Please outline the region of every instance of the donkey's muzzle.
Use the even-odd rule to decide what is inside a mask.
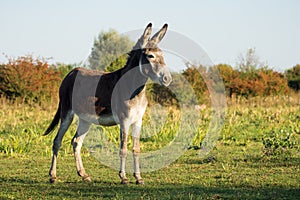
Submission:
[[[170,72],[166,67],[162,69],[160,73],[159,79],[160,85],[169,86],[172,81],[172,77]]]

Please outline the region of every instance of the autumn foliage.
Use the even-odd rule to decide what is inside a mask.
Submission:
[[[233,95],[236,96],[252,97],[255,96],[265,96],[282,94],[286,94],[291,90],[288,86],[288,81],[285,75],[271,69],[265,68],[261,68],[249,71],[243,71],[233,68],[229,65],[224,64],[220,64],[209,68],[206,68],[202,66],[193,66],[188,68],[184,70],[183,75],[193,88],[200,102],[203,98],[203,96],[207,96],[208,91],[206,86],[209,86],[209,81],[214,81],[217,77],[217,73],[219,74],[219,78],[222,78],[227,96],[232,97]]]
[[[29,56],[25,56],[19,57],[15,59],[9,58],[7,63],[3,64],[0,64],[0,95],[6,97],[10,99],[21,99],[25,102],[40,102],[49,99],[53,97],[57,97],[58,88],[62,78],[61,72],[53,67],[50,67],[46,60],[37,58],[33,58],[30,54]]]
[[[278,72],[271,69],[265,68],[256,69],[250,72],[246,72],[233,69],[231,66],[225,65],[217,65],[217,66],[222,77],[229,96],[233,94],[245,96],[265,96],[283,94],[288,94],[289,90],[286,77],[282,74]]]

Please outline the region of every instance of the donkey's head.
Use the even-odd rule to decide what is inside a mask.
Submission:
[[[166,23],[150,40],[150,36],[152,28],[152,24],[150,23],[149,23],[140,39],[138,41],[138,45],[141,51],[141,55],[139,59],[139,67],[140,71],[144,76],[148,77],[155,82],[159,83],[161,85],[167,86],[171,83],[172,79],[171,73],[170,72],[166,66],[164,59],[162,50],[156,45],[161,41],[165,34],[167,30],[168,25]]]

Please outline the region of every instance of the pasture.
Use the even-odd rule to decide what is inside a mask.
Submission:
[[[84,148],[82,152],[83,161],[87,172],[91,175],[93,183],[82,182],[76,171],[71,142],[76,126],[74,121],[64,139],[59,155],[57,168],[58,178],[58,183],[50,185],[48,173],[50,165],[52,142],[55,134],[46,137],[42,135],[53,117],[57,104],[53,102],[47,105],[31,105],[15,102],[13,103],[3,98],[0,99],[1,110],[0,137],[0,199],[300,199],[300,153],[299,149],[300,133],[300,97],[298,93],[290,96],[259,97],[246,100],[240,99],[228,100],[225,123],[215,148],[204,158],[199,157],[199,145],[205,134],[210,118],[209,106],[200,112],[200,125],[188,150],[177,160],[170,165],[157,171],[142,174],[146,185],[135,185],[134,177],[128,173],[130,184],[121,186],[117,171],[103,165]],[[141,152],[155,150],[172,142],[174,135],[172,131],[176,126],[176,111],[171,111],[172,115],[163,128],[158,130],[152,137],[141,140]],[[117,128],[99,128],[100,133],[104,134],[118,145],[119,141]],[[144,120],[145,127],[148,125],[147,113]]]

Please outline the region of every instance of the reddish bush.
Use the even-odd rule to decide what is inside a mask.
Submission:
[[[16,59],[9,58],[8,63],[4,64],[0,64],[0,95],[5,96],[11,99],[21,98],[25,102],[31,101],[38,102],[48,99],[54,96],[56,99],[60,81],[61,83],[61,75],[60,71],[52,67],[43,59],[34,58],[30,55],[28,56],[23,56]]]
[[[219,78],[214,76],[216,76],[215,70],[219,70],[218,71],[223,81],[227,95],[231,97],[233,94],[246,97],[253,96],[264,96],[281,94],[285,94],[289,92],[288,82],[284,75],[271,69],[265,68],[254,69],[250,71],[243,71],[234,69],[229,65],[223,64],[219,64],[208,69],[201,67],[194,67],[186,69],[183,73],[184,76],[188,81],[191,85],[197,92],[198,99],[202,96],[204,96],[207,91],[207,83],[203,81],[202,75],[210,78],[206,80]],[[200,76],[199,70],[203,71]]]

